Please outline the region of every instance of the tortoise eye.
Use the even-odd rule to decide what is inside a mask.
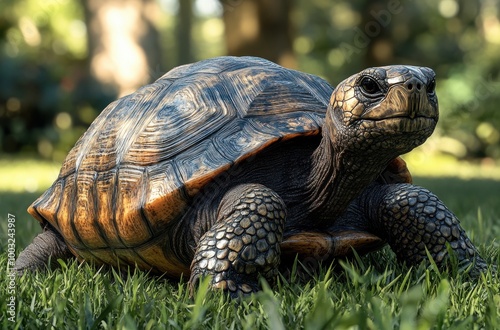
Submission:
[[[376,81],[373,78],[369,77],[365,77],[361,80],[360,85],[364,92],[365,92],[370,95],[374,95],[380,93],[381,91],[380,87]]]
[[[427,88],[427,93],[431,94],[434,93],[436,85],[435,79],[432,80],[432,81],[428,83]]]

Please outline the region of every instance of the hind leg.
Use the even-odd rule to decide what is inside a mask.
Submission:
[[[258,277],[262,276],[268,280],[272,280],[277,274],[280,257],[280,248],[285,220],[285,204],[276,193],[262,185],[252,184],[236,186],[226,194],[219,207],[217,221],[213,227],[203,235],[200,241],[191,266],[191,285],[196,284],[200,277],[208,275],[212,276],[212,286],[229,292],[232,297],[249,294],[258,290]]]
[[[14,268],[20,275],[26,271],[33,271],[41,269],[58,267],[57,259],[67,260],[73,256],[60,235],[50,228],[46,228],[43,232],[34,238],[33,242],[20,253],[16,261]]]

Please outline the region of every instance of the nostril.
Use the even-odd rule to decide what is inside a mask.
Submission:
[[[408,91],[413,92],[419,92],[425,87],[423,83],[419,79],[415,78],[410,78],[405,84],[406,87]]]

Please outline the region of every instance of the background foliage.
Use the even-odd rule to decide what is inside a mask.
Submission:
[[[229,38],[228,31],[235,31],[240,34],[239,40],[255,37],[257,41],[248,40],[247,44],[255,45],[244,52],[270,58],[285,65],[325,77],[333,84],[367,66],[400,63],[423,65],[434,68],[438,75],[438,89],[442,118],[436,134],[425,150],[445,153],[460,159],[482,159],[484,164],[500,159],[500,112],[496,110],[500,99],[500,13],[500,5],[497,0],[349,1],[307,0],[265,2],[257,0],[196,0],[189,1],[155,0],[139,2],[149,6],[140,9],[152,24],[148,33],[135,40],[139,44],[148,38],[154,38],[160,48],[146,47],[145,53],[157,52],[156,60],[148,63],[144,82],[152,81],[176,65],[228,53],[226,49],[239,54],[233,38]],[[90,0],[3,0],[0,18],[0,151],[8,153],[29,153],[60,161],[90,123],[109,102],[118,96],[118,89],[106,88],[106,83],[98,80],[89,68],[97,54],[92,47],[100,35],[89,26],[93,13],[88,10],[96,3]],[[122,1],[108,0],[99,2],[121,6],[139,1],[133,0]],[[268,47],[281,39],[291,41],[274,50]],[[132,72],[140,72],[139,67],[130,66]],[[278,55],[284,49],[287,57]],[[275,37],[266,41],[266,35]]]

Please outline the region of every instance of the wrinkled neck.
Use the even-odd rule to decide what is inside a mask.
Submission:
[[[327,226],[345,211],[348,206],[355,197],[372,182],[376,179],[386,166],[388,161],[376,159],[381,157],[376,157],[359,151],[351,152],[344,150],[335,149],[328,136],[324,136],[319,146],[312,156],[312,167],[310,176],[308,182],[308,203],[312,208],[311,213],[312,217],[311,220],[315,226]]]

